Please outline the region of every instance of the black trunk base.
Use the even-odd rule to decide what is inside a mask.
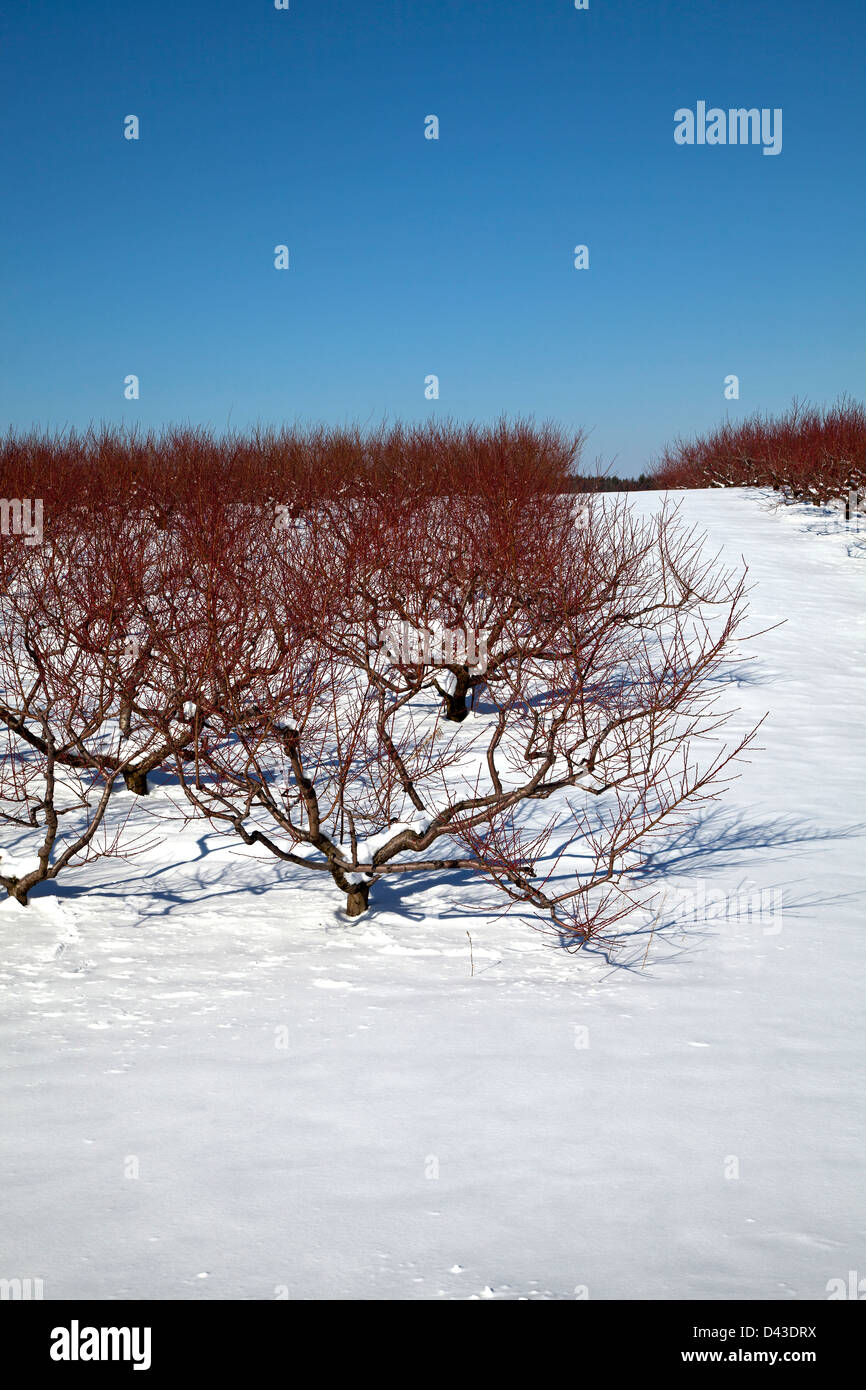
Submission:
[[[468,716],[469,712],[465,696],[446,696],[445,703],[444,717],[447,722],[463,722]]]
[[[146,796],[149,792],[146,773],[135,769],[130,769],[123,772],[124,782],[127,790],[137,795]]]

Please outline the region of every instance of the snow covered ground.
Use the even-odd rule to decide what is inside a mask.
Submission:
[[[651,934],[643,917],[624,928],[619,947],[571,955],[467,876],[438,881],[419,874],[377,885],[371,913],[350,923],[334,890],[312,874],[259,859],[201,826],[168,833],[159,846],[127,866],[107,859],[34,891],[32,907],[0,906],[0,1073],[0,1278],[43,1279],[45,1298],[268,1299],[824,1299],[828,1281],[866,1273],[866,1205],[863,1194],[866,752],[866,530],[805,506],[771,511],[763,494],[707,491],[681,494],[683,511],[732,562],[744,555],[753,583],[751,629],[789,620],[754,643],[730,693],[740,729],[771,713],[739,778],[691,831],[674,834],[647,868],[665,898]],[[159,833],[169,794],[159,787],[146,803]],[[635,508],[655,508],[655,494],[633,494]]]

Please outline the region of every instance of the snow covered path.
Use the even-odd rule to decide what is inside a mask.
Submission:
[[[666,898],[651,940],[642,921],[614,953],[566,955],[518,914],[496,919],[490,889],[423,877],[378,885],[372,913],[350,924],[318,877],[257,860],[198,827],[126,867],[106,860],[35,893],[32,908],[0,907],[0,1278],[42,1278],[46,1298],[490,1298],[825,1298],[828,1280],[866,1273],[866,1205],[863,1194],[866,760],[866,534],[803,508],[772,513],[756,495],[710,491],[681,494],[683,510],[733,562],[743,553],[753,582],[751,630],[789,619],[756,643],[731,695],[743,730],[770,710],[759,744],[728,794],[649,866]],[[164,792],[148,799],[154,817],[166,811]],[[636,508],[654,508],[655,494],[634,494]]]

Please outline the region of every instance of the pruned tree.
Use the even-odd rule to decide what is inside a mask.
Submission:
[[[740,486],[772,488],[780,500],[805,502],[820,506],[843,501],[851,491],[859,496],[866,491],[866,410],[861,403],[844,396],[831,406],[815,407],[796,401],[781,415],[758,414],[738,422],[728,421],[707,433],[688,440],[678,439],[663,454],[653,477],[659,488],[727,487]]]
[[[33,551],[10,585],[10,566],[4,566],[7,588],[0,598],[0,697],[4,716],[0,728],[0,831],[0,887],[24,906],[33,887],[91,859],[135,852],[125,834],[128,811],[108,819],[112,790],[129,765],[112,754],[104,730],[112,698],[104,683],[104,664],[101,653],[86,652],[71,642],[55,646],[49,638],[37,650],[30,645],[35,571],[42,571],[42,557]]]
[[[640,845],[691,802],[717,794],[730,761],[751,741],[749,735],[697,766],[697,749],[722,731],[717,676],[731,656],[745,609],[745,576],[719,572],[695,533],[684,530],[670,511],[643,523],[622,505],[599,499],[571,509],[570,524],[543,553],[543,563],[518,565],[505,582],[494,571],[482,592],[485,619],[495,633],[474,709],[460,722],[442,717],[442,660],[398,660],[376,647],[399,593],[417,601],[419,574],[439,575],[443,584],[423,591],[429,606],[453,591],[454,575],[436,514],[411,514],[411,530],[389,532],[387,555],[377,545],[340,549],[327,531],[337,568],[324,569],[318,526],[274,527],[274,544],[260,548],[254,601],[216,604],[199,645],[198,669],[188,671],[199,720],[208,722],[193,764],[178,758],[176,769],[192,808],[283,861],[331,875],[352,917],[367,910],[371,885],[388,875],[419,871],[473,870],[500,884],[508,896],[546,913],[576,941],[585,941],[611,919],[607,896],[633,874]],[[589,855],[589,865],[569,889],[554,888],[536,864],[542,847],[563,838]],[[526,830],[520,818],[539,800],[556,807],[542,832]],[[230,670],[235,674],[232,703],[217,698]],[[429,622],[430,607],[407,609],[409,621]],[[354,534],[365,534],[353,513],[346,523]],[[292,584],[277,560],[289,556]],[[459,528],[460,513],[448,508],[450,526]]]
[[[745,611],[745,574],[724,571],[670,508],[644,520],[621,499],[568,490],[581,439],[505,424],[485,431],[451,426],[271,435],[217,442],[201,431],[130,440],[107,434],[62,443],[74,476],[40,547],[6,546],[0,555],[0,724],[6,747],[0,783],[6,825],[40,839],[30,869],[0,877],[15,894],[88,855],[120,849],[109,834],[112,789],[121,782],[142,794],[156,769],[174,770],[191,817],[203,816],[276,860],[331,877],[351,917],[366,912],[374,883],[398,873],[472,871],[548,920],[575,945],[603,932],[631,903],[643,849],[698,801],[717,795],[750,734],[725,747],[719,678],[735,655]],[[6,441],[0,459],[28,487],[38,474],[59,491],[50,449]]]
[[[38,726],[42,749],[18,737],[9,729],[0,730],[0,829],[6,830],[0,850],[0,888],[25,907],[34,885],[55,879],[69,867],[78,867],[94,859],[111,857],[127,859],[144,848],[125,837],[129,811],[110,825],[107,816],[117,773],[107,770],[103,773],[72,768],[57,761],[54,743],[55,729],[65,721],[57,709]]]

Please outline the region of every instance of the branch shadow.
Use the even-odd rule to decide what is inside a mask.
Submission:
[[[667,964],[715,930],[715,923],[695,919],[683,921],[682,896],[704,874],[755,870],[755,855],[763,865],[787,859],[793,846],[803,855],[832,843],[866,836],[866,822],[819,829],[802,817],[788,815],[754,818],[719,807],[705,809],[688,823],[668,832],[644,857],[632,874],[634,892],[648,891],[650,904],[634,908],[644,919],[616,929],[614,936],[591,939],[575,949],[574,937],[556,927],[526,904],[509,902],[483,873],[456,869],[445,877],[434,870],[382,877],[374,886],[365,923],[394,917],[417,927],[433,915],[445,923],[464,926],[517,916],[542,935],[547,949],[600,958],[615,971],[642,972],[650,942],[664,942],[666,955],[662,963],[655,951],[653,965]],[[32,900],[51,897],[73,903],[88,896],[137,913],[137,928],[177,912],[199,911],[211,903],[225,906],[234,898],[259,898],[275,893],[287,895],[289,920],[298,894],[322,907],[323,890],[333,910],[324,930],[337,933],[362,920],[345,916],[341,895],[324,874],[282,864],[236,847],[242,869],[235,873],[225,857],[236,849],[224,833],[210,831],[195,839],[196,855],[178,864],[155,865],[89,884],[53,881],[34,886]],[[863,892],[791,896],[791,880],[787,877],[780,911],[785,917],[863,896]],[[664,886],[675,878],[680,910],[666,902]],[[564,863],[549,881],[568,882],[575,870]],[[734,902],[743,890],[741,881],[729,896]],[[538,862],[557,858],[553,849]]]
[[[791,878],[758,891],[749,876],[727,884],[723,893],[710,880],[710,912],[702,919],[698,911],[684,906],[689,898],[706,907],[707,893],[691,889],[688,883],[701,884],[701,874],[717,877],[720,872],[755,871],[757,854],[762,865],[788,860],[791,848],[797,846],[800,855],[819,852],[823,845],[866,837],[866,823],[856,823],[825,829],[816,827],[805,818],[789,815],[750,819],[746,814],[715,808],[703,811],[687,824],[668,832],[656,848],[644,853],[643,863],[633,871],[634,889],[654,890],[649,905],[642,909],[647,920],[622,930],[611,940],[596,939],[579,948],[583,954],[600,955],[615,969],[639,974],[644,968],[646,952],[638,949],[653,938],[665,942],[670,958],[690,949],[695,940],[715,934],[720,916],[730,925],[746,923],[760,927],[763,936],[777,935],[785,918],[863,898],[866,888],[849,892],[816,892],[793,896]],[[674,876],[677,880],[674,896],[680,905],[668,904],[665,886]],[[768,894],[772,903],[771,926],[767,926],[764,903]],[[629,944],[637,950],[628,960],[615,959]],[[574,949],[567,935],[562,933],[557,944],[564,949]],[[686,943],[679,948],[673,944],[674,933]]]

